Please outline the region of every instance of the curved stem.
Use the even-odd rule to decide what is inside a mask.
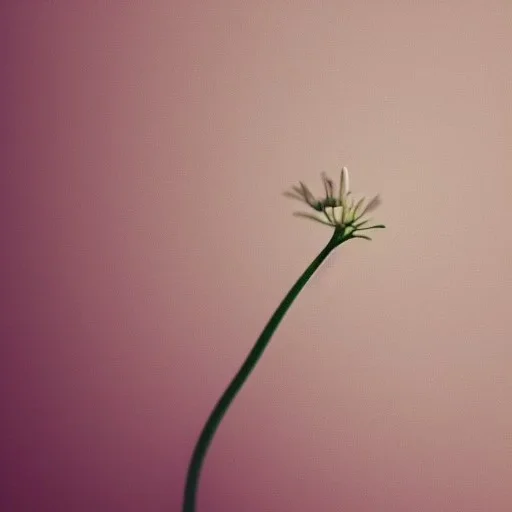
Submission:
[[[200,435],[195,447],[188,470],[184,496],[183,512],[195,512],[197,490],[201,468],[207,451],[215,433],[221,421],[229,407],[256,365],[269,343],[271,338],[285,314],[304,286],[334,248],[344,241],[343,234],[335,230],[332,238],[299,278],[282,301],[268,322],[242,365],[218,401],[210,415]]]

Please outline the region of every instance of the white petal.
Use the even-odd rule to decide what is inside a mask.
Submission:
[[[348,175],[348,171],[346,167],[343,167],[341,171],[340,179],[339,194],[339,198],[338,198],[340,203],[343,204],[346,202],[346,197],[348,193],[349,189]]]
[[[334,218],[336,223],[341,225],[343,213],[343,207],[341,206],[337,206],[332,209]]]
[[[349,176],[347,167],[343,167],[342,170],[344,186],[344,189],[345,193],[348,193],[349,189],[350,191],[349,182]]]

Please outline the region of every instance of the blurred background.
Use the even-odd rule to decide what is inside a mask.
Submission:
[[[506,0],[427,2],[334,0],[328,1],[26,1],[6,1],[1,5],[2,141],[1,203],[2,237],[0,378],[2,411],[0,508],[6,512],[82,512],[179,511],[189,457],[207,415],[285,293],[330,237],[329,228],[291,216],[301,206],[281,193],[301,179],[320,193],[323,170],[336,179],[342,164],[349,167],[353,192],[384,199],[374,218],[388,227],[373,234],[374,241],[355,240],[341,247],[315,275],[285,319],[259,365],[223,422],[205,462],[197,512],[387,512],[512,511],[512,325],[511,209],[512,165],[512,4]]]

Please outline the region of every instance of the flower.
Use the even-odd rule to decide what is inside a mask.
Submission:
[[[355,234],[360,231],[385,227],[381,225],[366,226],[370,220],[361,220],[364,215],[377,207],[379,203],[378,195],[365,204],[364,197],[356,203],[350,193],[348,172],[345,166],[341,172],[340,184],[338,194],[334,194],[334,183],[326,175],[322,175],[325,191],[325,198],[316,198],[302,182],[284,195],[303,201],[314,210],[316,214],[300,212],[295,214],[311,219],[335,228],[332,237],[301,275],[285,296],[267,323],[235,376],[230,382],[214,407],[202,429],[193,451],[187,471],[182,512],[195,512],[200,475],[207,453],[216,432],[224,416],[258,363],[280,323],[293,303],[309,280],[335,248],[345,241],[356,237],[370,239],[366,236]]]
[[[338,194],[334,194],[334,182],[323,173],[322,178],[326,196],[322,198],[316,198],[304,183],[299,182],[299,186],[293,186],[291,191],[285,192],[285,196],[299,200],[305,203],[315,210],[315,213],[295,212],[294,215],[310,219],[332,227],[341,232],[343,239],[352,238],[362,238],[372,240],[368,236],[355,233],[370,229],[385,228],[383,224],[373,225],[368,225],[371,219],[362,220],[363,216],[377,208],[381,202],[378,194],[365,204],[365,197],[361,198],[356,203],[349,188],[349,177],[347,167],[342,167]]]

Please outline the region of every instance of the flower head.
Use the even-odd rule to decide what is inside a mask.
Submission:
[[[356,234],[361,231],[386,227],[382,225],[368,225],[371,219],[362,219],[366,214],[376,209],[380,203],[380,199],[378,195],[366,202],[364,197],[355,202],[349,187],[349,176],[347,168],[342,167],[339,188],[335,195],[334,190],[334,182],[324,174],[322,174],[325,196],[320,198],[315,197],[304,183],[300,182],[298,186],[293,186],[291,191],[285,192],[286,196],[302,201],[314,209],[316,213],[295,212],[295,215],[311,219],[334,228],[339,231],[344,239],[351,238],[363,238],[371,240],[367,235]]]

